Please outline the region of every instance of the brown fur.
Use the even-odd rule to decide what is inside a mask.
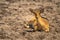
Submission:
[[[33,9],[30,9],[30,11],[36,16],[32,18],[32,20],[30,20],[28,24],[30,24],[31,23],[33,26],[35,32],[36,30],[43,30],[47,32],[49,31],[49,22],[47,20],[41,17],[40,13],[41,13],[40,11],[41,11],[40,9],[35,9],[34,11]],[[43,12],[43,9],[42,12]],[[32,23],[31,23],[32,22]]]

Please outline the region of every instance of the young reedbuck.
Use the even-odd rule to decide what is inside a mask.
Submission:
[[[49,32],[49,22],[45,19],[41,17],[40,13],[41,13],[45,10],[43,9],[39,10],[41,9],[34,9],[36,10],[32,9],[28,9],[36,16],[31,19],[33,20],[30,20],[28,24],[32,24],[33,26],[31,27],[35,30],[33,31],[39,30],[43,30],[47,32]],[[29,28],[30,28],[30,27],[29,26]]]

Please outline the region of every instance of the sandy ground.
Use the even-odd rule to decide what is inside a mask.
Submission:
[[[60,0],[0,0],[0,40],[60,40]],[[32,18],[34,16],[33,13],[32,14],[29,10],[29,8],[41,8],[39,7],[44,7],[44,13],[41,13],[41,16],[45,18],[49,21],[50,27],[50,32],[47,33],[43,31],[29,32],[25,31],[24,27],[23,29],[25,23],[23,22],[26,22],[30,20],[30,18]]]

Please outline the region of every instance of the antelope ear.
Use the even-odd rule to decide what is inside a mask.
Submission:
[[[32,11],[34,10],[30,8],[29,10],[33,13],[35,12]]]

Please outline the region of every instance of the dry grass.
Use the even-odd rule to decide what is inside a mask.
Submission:
[[[25,0],[0,0],[0,40],[4,39],[5,40],[60,40],[60,10],[59,12],[60,8],[60,3],[57,2],[60,2],[60,0],[57,0],[53,1],[54,0],[50,1],[44,0],[46,1],[39,0],[41,1],[37,0],[30,0],[32,1],[28,0],[27,1]],[[30,20],[30,17],[31,19],[34,15],[29,11],[29,8],[39,8],[40,7],[44,7],[44,13],[41,13],[41,16],[45,18],[49,21],[50,27],[50,31],[51,32],[47,33],[43,31],[30,32],[26,32],[24,28],[23,29],[24,25],[24,22],[26,22]]]

